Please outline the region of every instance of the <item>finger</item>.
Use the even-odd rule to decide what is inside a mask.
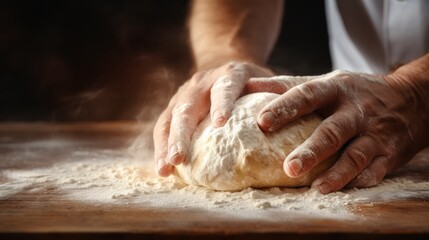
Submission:
[[[173,165],[181,164],[185,160],[187,155],[191,137],[200,121],[208,114],[209,108],[209,97],[208,93],[201,93],[194,91],[184,97],[185,101],[177,103],[173,109],[172,114],[171,126],[168,141],[168,162]]]
[[[153,138],[154,140],[154,154],[157,172],[159,176],[164,176],[164,177],[168,176],[173,173],[173,168],[170,164],[166,163],[166,159],[168,150],[167,145],[168,147],[168,139],[171,123],[171,107],[163,111],[158,119],[154,128]]]
[[[376,155],[379,154],[379,148],[375,139],[368,135],[364,135],[351,142],[343,152],[340,157],[334,165],[320,176],[313,182],[312,187],[318,190],[320,193],[325,194],[342,189],[347,184],[366,168],[367,168]]]
[[[247,74],[240,70],[236,70],[233,72],[218,78],[214,84],[211,89],[211,119],[213,127],[220,127],[224,125],[229,118],[231,114],[234,104],[236,100],[240,95],[244,87],[245,83],[247,79]]]
[[[211,107],[210,112],[212,125],[215,127],[223,126],[230,117],[233,107],[234,102],[239,98],[243,91],[246,83],[250,76],[260,77],[265,76],[271,76],[274,74],[269,70],[250,63],[230,62],[221,69],[226,73],[220,76],[213,85],[211,89]]]
[[[284,169],[287,175],[291,177],[297,177],[306,173],[322,161],[323,161],[334,155],[344,144],[357,134],[362,125],[360,122],[359,117],[345,110],[339,109],[338,111],[323,121],[321,123],[307,140],[288,155],[283,164]]]
[[[293,87],[298,85],[309,81],[316,78],[315,76],[307,77],[303,77],[281,76],[274,76],[276,77],[264,78],[251,78],[246,84],[246,93],[267,92],[282,94],[287,91]]]
[[[365,188],[374,186],[380,183],[383,179],[387,173],[388,165],[387,167],[388,162],[387,158],[383,156],[379,156],[374,159],[371,163],[371,164],[346,186],[348,188]]]
[[[263,131],[274,131],[299,117],[314,111],[318,108],[334,101],[338,95],[338,89],[336,85],[326,81],[313,80],[309,82],[301,84],[292,88],[279,97],[275,99],[265,107],[263,108],[258,117],[258,124]]]

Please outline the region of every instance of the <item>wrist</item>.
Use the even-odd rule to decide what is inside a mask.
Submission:
[[[231,50],[219,50],[214,53],[212,52],[208,52],[200,53],[194,56],[194,59],[197,71],[202,71],[218,67],[222,65],[226,64],[230,62],[237,62],[254,64],[262,67],[267,68],[264,62],[246,54]],[[221,54],[217,54],[220,52]]]
[[[421,74],[421,72],[411,66],[404,66],[385,76],[385,80],[392,89],[399,94],[405,104],[402,107],[407,108],[414,113],[413,119],[409,119],[410,123],[413,127],[412,128],[418,145],[422,144],[423,147],[429,146],[429,138],[427,137],[429,134],[429,76],[425,74]]]

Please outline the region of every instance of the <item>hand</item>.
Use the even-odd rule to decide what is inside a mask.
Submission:
[[[271,78],[256,78],[249,81],[246,87],[248,92],[255,92],[268,91],[283,94],[262,109],[258,117],[258,123],[261,129],[268,132],[275,131],[294,119],[317,110],[325,119],[308,139],[287,156],[284,162],[284,170],[289,177],[298,177],[308,172],[319,163],[327,159],[338,151],[342,150],[340,157],[332,167],[317,177],[311,186],[324,194],[342,189],[344,187],[369,187],[377,184],[390,172],[406,163],[422,148],[428,133],[425,121],[421,113],[426,111],[418,99],[409,88],[403,87],[407,84],[389,76],[377,76],[340,71],[336,71],[326,75],[307,77],[280,76]]]
[[[187,157],[191,137],[200,121],[204,119],[210,111],[212,123],[216,128],[224,125],[230,116],[234,102],[241,94],[248,79],[252,77],[265,77],[273,75],[271,71],[251,63],[239,62],[231,62],[212,69],[194,74],[192,78],[179,88],[177,92],[170,101],[168,106],[163,112],[158,119],[154,129],[154,136],[155,158],[158,174],[161,176],[169,176],[173,171],[173,165],[181,164]]]

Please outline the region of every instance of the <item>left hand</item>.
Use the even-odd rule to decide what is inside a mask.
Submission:
[[[259,114],[258,123],[262,130],[268,132],[275,131],[294,119],[317,110],[325,119],[305,142],[288,155],[284,162],[284,170],[289,177],[298,177],[308,172],[319,163],[327,159],[341,149],[341,155],[334,165],[316,178],[311,186],[324,194],[342,189],[344,187],[368,187],[373,186],[381,182],[385,175],[406,163],[423,147],[422,143],[427,136],[427,123],[422,119],[420,105],[412,101],[417,99],[398,79],[391,79],[387,76],[379,76],[341,71],[335,71],[326,75],[306,77],[279,76],[270,78],[253,78],[246,84],[247,92],[274,92],[282,95],[266,106]]]
[[[270,70],[258,65],[246,62],[231,61],[205,71],[201,71],[194,74],[192,78],[180,87],[177,92],[170,101],[167,107],[159,117],[155,126],[153,136],[154,140],[155,160],[158,174],[165,177],[171,175],[174,170],[173,166],[178,165],[184,162],[188,153],[192,135],[200,122],[210,113],[213,127],[220,127],[224,125],[230,116],[235,101],[241,94],[246,83],[250,77],[266,77],[274,75]]]

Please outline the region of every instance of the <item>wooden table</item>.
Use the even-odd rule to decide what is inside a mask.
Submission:
[[[378,239],[383,238],[406,239],[429,239],[429,193],[415,198],[354,206],[353,212],[361,217],[357,220],[339,220],[314,217],[305,217],[297,219],[277,218],[273,215],[272,220],[250,219],[235,219],[220,215],[218,216],[200,209],[158,209],[143,205],[137,209],[126,206],[115,206],[86,203],[65,199],[54,189],[39,195],[24,191],[18,192],[0,200],[0,239],[19,238],[108,238],[112,237],[133,238],[150,237],[160,239],[190,239],[203,237],[212,238],[226,238],[241,239],[245,238],[300,239],[340,239]],[[76,123],[72,124],[14,123],[0,123],[0,169],[27,169],[44,167],[54,164],[75,147],[84,147],[95,150],[108,148],[115,149],[125,148],[136,134],[150,127],[144,124],[118,122],[116,123]],[[402,172],[410,171],[419,179],[429,180],[429,150],[421,152]],[[73,139],[76,144],[58,149],[47,147],[30,148],[24,153],[20,145],[36,140],[54,140],[58,138]],[[20,158],[10,161],[11,156],[19,156],[25,153],[26,158]],[[0,174],[0,184],[9,180]],[[31,153],[38,150],[38,154]]]

